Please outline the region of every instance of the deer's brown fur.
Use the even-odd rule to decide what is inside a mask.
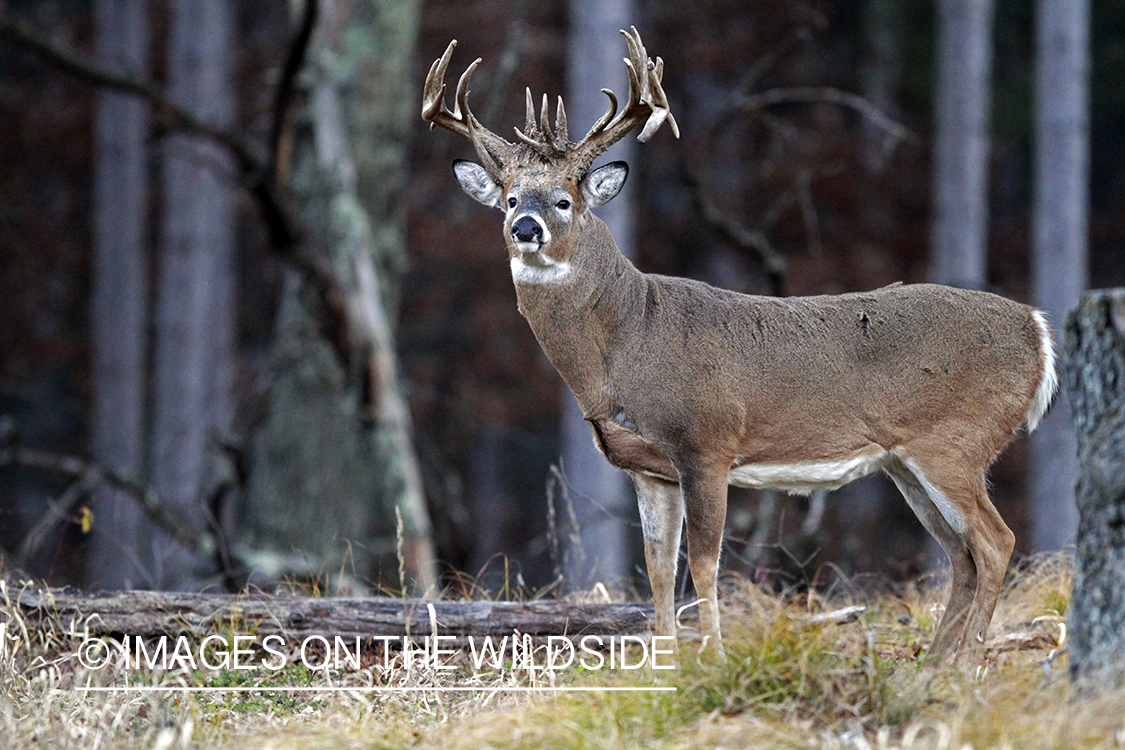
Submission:
[[[484,168],[462,161],[453,167],[463,188],[479,201],[506,211],[505,233],[520,309],[548,357],[577,398],[600,451],[632,477],[637,488],[659,635],[674,634],[673,592],[681,529],[686,518],[689,566],[701,604],[702,634],[721,649],[716,580],[729,483],[801,492],[836,487],[870,471],[885,470],[952,560],[953,591],[930,652],[976,654],[989,624],[1014,539],[988,498],[984,476],[997,454],[1023,424],[1034,428],[1055,391],[1054,351],[1049,328],[1039,311],[995,295],[928,284],[888,287],[870,292],[818,297],[774,298],[743,295],[690,280],[641,273],[621,254],[606,225],[589,210],[615,196],[625,178],[626,167],[618,162],[589,172],[593,156],[629,130],[621,121],[652,123],[664,94],[659,88],[661,67],[649,63],[634,29],[630,70],[649,70],[648,98],[639,95],[635,74],[627,107],[604,127],[614,135],[597,143],[598,126],[577,146],[555,132],[534,125],[529,99],[528,130],[543,140],[540,148],[510,145],[511,159],[491,140],[486,154],[497,163]],[[470,138],[479,126],[469,111],[463,83],[457,92]],[[575,171],[574,153],[589,161]],[[434,69],[443,74],[447,56]]]

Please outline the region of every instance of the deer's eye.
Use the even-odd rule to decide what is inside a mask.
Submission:
[[[508,206],[511,208],[515,208],[517,204],[517,199],[514,197],[509,197],[508,202]]]
[[[565,210],[569,208],[571,204],[569,200],[564,199],[557,202],[556,207],[562,210]]]

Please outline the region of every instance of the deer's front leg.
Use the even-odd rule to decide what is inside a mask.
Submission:
[[[655,634],[661,636],[675,636],[675,617],[674,608],[675,584],[684,512],[684,507],[680,489],[676,484],[641,474],[629,472],[636,488],[643,534],[646,564],[653,594],[655,613]]]
[[[723,655],[717,598],[717,577],[726,513],[728,482],[726,464],[687,463],[678,467],[687,523],[688,561],[697,597],[703,599],[700,608],[700,619],[704,650],[713,649]]]

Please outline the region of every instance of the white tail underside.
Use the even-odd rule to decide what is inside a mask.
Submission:
[[[1038,328],[1042,366],[1042,372],[1040,381],[1025,419],[1026,427],[1029,432],[1036,428],[1047,411],[1056,393],[1058,387],[1057,360],[1055,346],[1046,318],[1041,311],[1036,310],[1031,313]]]

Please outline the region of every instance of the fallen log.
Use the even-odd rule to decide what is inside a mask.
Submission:
[[[313,635],[355,637],[385,636],[422,638],[432,634],[429,604],[433,606],[439,634],[459,637],[506,636],[516,631],[536,637],[551,635],[644,635],[653,616],[653,605],[584,603],[549,600],[527,602],[431,601],[385,597],[351,598],[319,598],[293,595],[185,593],[136,591],[105,593],[91,593],[60,590],[24,590],[12,599],[28,626],[90,636],[125,635],[144,638],[185,635],[201,637],[214,633],[277,634],[289,638],[302,638]]]

